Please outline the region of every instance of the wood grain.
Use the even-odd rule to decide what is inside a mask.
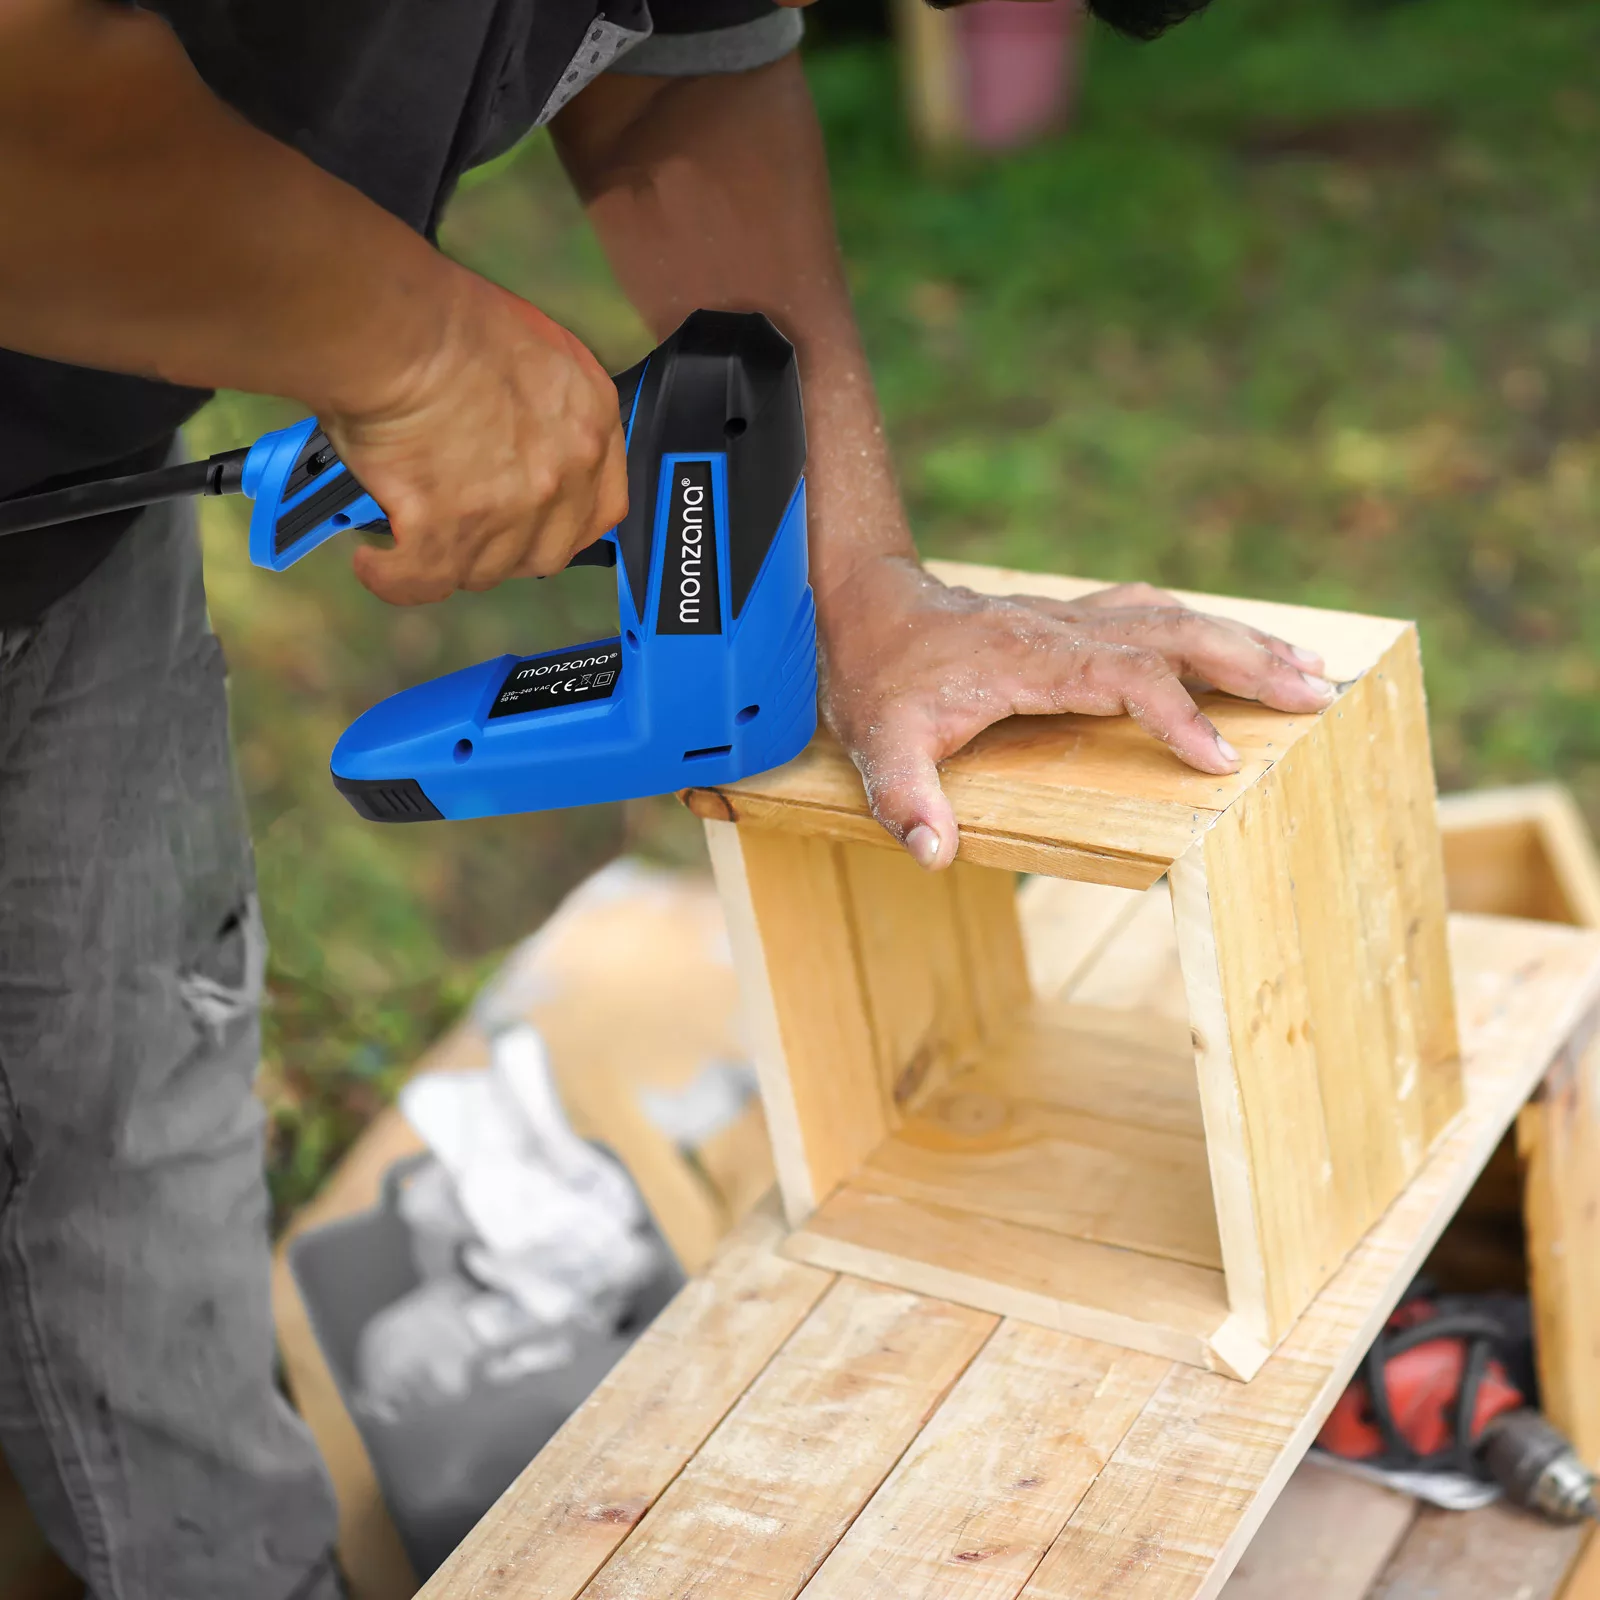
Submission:
[[[1460,1104],[1458,1047],[1445,936],[1444,891],[1415,634],[1406,629],[1374,668],[1324,714],[1317,738],[1302,741],[1226,813],[1173,874],[1174,893],[1186,898],[1178,918],[1181,961],[1195,975],[1190,995],[1225,1264],[1240,1288],[1234,1300],[1266,1342],[1274,1341],[1413,1173]]]
[[[1524,1219],[1539,1371],[1541,1407],[1590,1465],[1600,1469],[1600,1040],[1578,1036],[1568,1043],[1538,1094],[1522,1111],[1518,1125],[1518,1149],[1524,1163]]]
[[[971,1310],[844,1279],[829,1292],[660,1499],[614,1558],[583,1592],[591,1600],[793,1600],[811,1577],[992,1332],[996,1319]]]
[[[1081,1239],[1220,1269],[1221,1261],[1204,1141],[1190,1133],[1164,1132],[1065,1109],[1044,1100],[1018,1099],[964,1087],[935,1099],[878,1148],[850,1183],[856,1191],[893,1195]]]
[[[983,1308],[1023,1320],[1196,1365],[1234,1366],[1238,1356],[1217,1343],[1231,1316],[1220,1271],[1044,1232],[985,1216],[858,1189],[852,1185],[840,1189],[783,1247],[794,1259]],[[1254,1366],[1266,1354],[1253,1351]],[[1254,1369],[1247,1358],[1242,1376]]]
[[[1140,997],[1124,1007],[1079,1002],[1077,996],[1098,991],[1090,981],[1075,987],[1071,1002],[1039,1002],[974,1066],[952,1078],[951,1089],[1004,1095],[1023,1102],[1033,1101],[1155,1131],[1203,1137],[1198,1089],[1187,1017],[1174,1018],[1164,963],[1157,983],[1129,993]],[[1129,967],[1138,967],[1136,923],[1117,936],[1110,951],[1129,950]]]
[[[904,852],[841,844],[832,846],[843,874],[848,920],[832,937],[852,943],[861,991],[872,1034],[887,1129],[898,1125],[900,1112],[937,1088],[955,1067],[977,1055],[982,1032],[960,927],[954,886],[948,874],[926,873]]]
[[[1165,1375],[1166,1362],[1019,1323],[1003,1323],[802,1593],[809,1600],[1013,1600],[1101,1467]]]
[[[424,1600],[573,1600],[615,1551],[829,1288],[829,1275],[787,1261],[773,1252],[782,1229],[774,1207],[762,1206],[731,1237],[706,1276],[693,1280],[644,1333],[629,1353],[546,1446],[420,1593]]]
[[[854,948],[847,882],[838,849],[830,840],[708,823],[707,837],[739,980],[746,1034],[758,1074],[785,1209],[792,1223],[800,1223],[831,1190],[858,1169],[897,1119],[893,1100],[878,1072],[878,1052]]]
[[[956,909],[956,923],[981,1042],[990,1045],[1013,1027],[1033,995],[1018,906],[1018,874],[956,861],[947,874]]]

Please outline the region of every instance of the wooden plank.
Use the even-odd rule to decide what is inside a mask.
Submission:
[[[1005,1095],[1016,1100],[1045,1102],[1061,1110],[1078,1112],[1145,1129],[1202,1138],[1203,1132],[1188,1016],[1173,1017],[1171,1000],[1161,998],[1166,973],[1159,988],[1155,985],[1126,1007],[1041,1001],[974,1067],[955,1076],[950,1090]],[[1137,923],[1112,942],[1111,953],[1130,950],[1128,965],[1137,969]]]
[[[859,776],[826,734],[819,734],[817,742],[787,767],[779,769],[794,791],[780,796],[729,789],[687,789],[678,796],[691,812],[709,822],[735,822],[748,828],[777,829],[797,835],[897,850],[901,848],[864,809],[857,811]],[[981,867],[1075,878],[1140,890],[1158,881],[1169,865],[1170,855],[1077,844],[1037,834],[1019,834],[974,822],[970,815],[958,813],[960,828],[959,860]],[[1196,830],[1162,811],[1144,817],[1142,830],[1156,847],[1185,844]],[[834,803],[814,802],[802,796],[811,789]],[[1036,826],[1048,827],[1047,820],[1034,818]]]
[[[1464,1035],[1467,1105],[1421,1171],[1349,1257],[1250,1384],[1235,1384],[1215,1374],[1176,1367],[1097,1479],[1025,1590],[1028,1600],[1213,1600],[1388,1315],[1513,1117],[1562,1045],[1600,1002],[1600,940],[1572,930],[1489,918],[1456,917],[1451,927]]]
[[[1362,1600],[1416,1517],[1417,1505],[1412,1498],[1307,1459],[1295,1470],[1221,1592],[1221,1600]]]
[[[935,1099],[878,1148],[851,1181],[851,1188],[1017,1223],[1022,1226],[1218,1269],[1222,1266],[1204,1142],[1193,1133],[1169,1133],[1068,1110],[1041,1100],[1022,1100],[965,1088]]]
[[[739,980],[747,1036],[758,1075],[785,1210],[796,1225],[839,1183],[852,1174],[889,1131],[895,1108],[877,1075],[877,1055],[851,936],[846,886],[836,847],[827,840],[708,822],[706,832]]]
[[[812,1312],[833,1280],[828,1275],[787,1261],[773,1251],[783,1229],[773,1205],[761,1206],[729,1240],[706,1276],[693,1280],[648,1328],[630,1352],[539,1454],[421,1591],[423,1600],[573,1600],[668,1488],[781,1346]]]
[[[1019,913],[1017,874],[956,861],[946,874],[954,899],[964,963],[981,1040],[989,1044],[1011,1029],[1033,994]]]
[[[975,1055],[982,1035],[951,876],[926,872],[905,853],[843,844],[834,846],[843,874],[850,923],[839,931],[853,936],[855,957],[872,1033],[881,1092],[894,1112],[913,1105],[943,1082],[953,1068]],[[898,1115],[884,1116],[887,1127],[898,1125]]]
[[[1520,1113],[1517,1144],[1525,1166],[1524,1217],[1542,1408],[1591,1466],[1600,1468],[1600,1040],[1575,1038],[1563,1053],[1538,1094]]]
[[[1555,1600],[1586,1536],[1583,1528],[1555,1526],[1549,1521],[1499,1502],[1472,1512],[1453,1512],[1423,1506],[1408,1534],[1370,1592],[1370,1600],[1545,1600]]]
[[[1179,921],[1181,958],[1197,971],[1190,1011],[1207,1046],[1198,1056],[1219,1207],[1225,1262],[1243,1288],[1236,1301],[1269,1344],[1280,1334],[1409,1177],[1460,1103],[1457,1039],[1445,942],[1442,863],[1432,819],[1432,783],[1414,632],[1406,630],[1374,668],[1325,713],[1317,739],[1301,741],[1225,815],[1173,874],[1174,890],[1196,900],[1202,873],[1206,900]],[[1248,1172],[1255,1233],[1236,1194],[1241,1166]],[[1212,1008],[1209,1030],[1195,1006]],[[1220,983],[1221,1019],[1212,985]]]
[[[1041,999],[1055,999],[1070,989],[1085,968],[1135,913],[1141,901],[1139,892],[1110,885],[1036,875],[1025,879],[1017,894],[1017,905],[1032,990]]]
[[[830,1291],[654,1506],[617,1554],[583,1591],[587,1600],[789,1600],[800,1592],[992,1332],[996,1319],[971,1310],[844,1279]]]
[[[1083,967],[1065,994],[1074,1002],[1109,1008],[1122,1008],[1149,1016],[1172,1018],[1187,1030],[1189,1017],[1169,883],[1164,878],[1136,899],[1131,914]]]
[[[783,1246],[792,1258],[1177,1361],[1249,1375],[1265,1356],[1263,1348],[1228,1344],[1230,1313],[1220,1271],[1052,1234],[987,1217],[864,1191],[850,1184],[837,1192]]]
[[[1263,1346],[1275,1320],[1267,1282],[1267,1256],[1263,1247],[1258,1188],[1249,1150],[1248,1132],[1235,1062],[1228,1004],[1214,924],[1211,881],[1204,849],[1198,848],[1176,863],[1168,875],[1197,1074],[1197,1082],[1212,1182],[1212,1194],[1230,1306]]]
[[[1165,1361],[1009,1321],[1001,1326],[802,1593],[812,1600],[1012,1600],[1168,1369]]]

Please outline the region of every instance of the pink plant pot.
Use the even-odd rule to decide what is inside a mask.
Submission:
[[[956,11],[959,27],[968,131],[973,145],[990,150],[1016,147],[1068,122],[1076,93],[1080,35],[1085,15],[1080,0],[982,0]]]

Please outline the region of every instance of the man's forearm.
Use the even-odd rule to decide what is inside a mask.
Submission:
[[[760,310],[770,315],[797,346],[803,379],[809,452],[808,482],[813,578],[824,620],[854,567],[865,557],[913,553],[874,394],[852,312],[837,245],[820,131],[798,59],[792,56],[766,68],[739,74],[680,79],[609,76],[594,83],[555,121],[556,142],[624,288],[659,338],[696,307]]]
[[[450,269],[425,242],[354,190],[253,127],[211,95],[166,25],[149,13],[99,0],[0,0],[0,322],[0,343],[38,355],[201,386],[222,385],[295,397],[317,407],[350,410],[430,356]]]

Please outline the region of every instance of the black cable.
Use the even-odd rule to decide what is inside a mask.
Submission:
[[[109,513],[192,496],[214,496],[240,492],[247,449],[223,452],[201,461],[120,477],[90,481],[51,492],[0,502],[0,536],[77,521]]]
[[[1381,1453],[1365,1463],[1391,1470],[1446,1469],[1479,1476],[1472,1422],[1489,1361],[1507,1332],[1494,1316],[1465,1310],[1441,1310],[1418,1324],[1381,1332],[1364,1359],[1360,1371],[1366,1385],[1368,1410],[1384,1444]],[[1452,1437],[1448,1445],[1426,1456],[1413,1447],[1400,1428],[1390,1404],[1387,1379],[1387,1363],[1409,1349],[1439,1340],[1461,1340],[1467,1347],[1462,1379],[1452,1410]],[[1408,1295],[1401,1307],[1417,1296]]]

